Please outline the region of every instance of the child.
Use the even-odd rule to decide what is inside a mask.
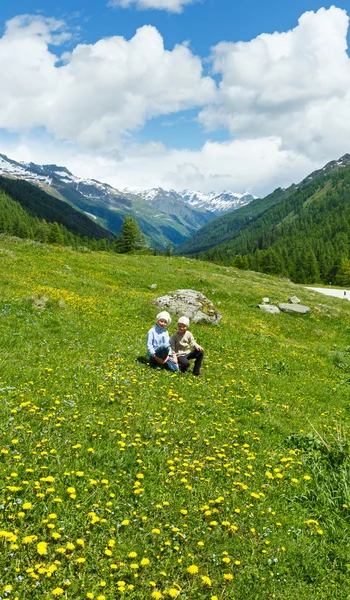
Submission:
[[[183,316],[179,318],[177,325],[178,329],[170,338],[170,343],[173,353],[174,359],[176,356],[179,367],[184,374],[190,366],[190,360],[194,359],[193,375],[200,376],[201,372],[201,365],[203,360],[204,354],[203,348],[196,343],[192,333],[188,331],[189,323],[189,317]]]
[[[170,325],[171,321],[171,317],[167,311],[161,311],[156,317],[156,324],[148,331],[147,338],[147,353],[150,360],[150,366],[155,367],[159,366],[174,372],[180,370],[176,360],[173,359],[170,344],[169,335],[166,329],[166,327]]]

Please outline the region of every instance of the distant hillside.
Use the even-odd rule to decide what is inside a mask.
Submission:
[[[18,181],[0,177],[0,234],[7,234],[11,236],[43,242],[69,246],[73,248],[88,248],[96,250],[111,250],[116,249],[116,239],[114,235],[95,224],[68,204],[45,193],[36,187],[24,181]]]
[[[191,238],[179,246],[176,250],[176,254],[198,254],[216,246],[229,240],[250,223],[262,215],[267,210],[271,207],[280,202],[294,191],[295,186],[292,186],[286,190],[279,188],[263,199],[254,199],[247,205],[240,208],[235,211],[219,217],[209,223],[203,227]]]
[[[69,203],[83,212],[90,218],[118,236],[126,216],[131,216],[135,219],[151,245],[165,248],[170,241],[173,246],[177,246],[193,235],[196,231],[218,215],[224,214],[250,202],[254,197],[246,192],[242,194],[226,191],[220,194],[195,192],[186,190],[181,192],[159,188],[144,190],[127,188],[119,189],[93,179],[83,179],[75,176],[68,169],[53,164],[39,165],[32,163],[19,163],[0,153],[0,173],[9,177],[28,181],[38,186],[45,191]]]
[[[199,232],[188,250],[202,258],[221,262],[268,273],[282,274],[297,282],[316,282],[346,284],[350,279],[349,245],[350,223],[350,155],[346,155],[341,160],[330,163],[323,169],[312,174],[296,186],[292,186],[286,190],[278,190],[264,199],[255,201],[235,213],[217,220]],[[214,247],[214,233],[217,241]]]
[[[195,235],[176,249],[176,254],[190,254],[195,255],[208,250],[231,240],[238,235],[239,232],[254,221],[259,218],[269,209],[285,200],[298,189],[306,187],[311,183],[324,178],[329,175],[343,169],[350,165],[350,154],[347,154],[338,160],[327,163],[322,169],[314,171],[297,185],[293,183],[287,188],[278,188],[273,192],[264,198],[259,198],[251,200],[247,206],[239,207],[235,211],[218,217],[197,231]]]

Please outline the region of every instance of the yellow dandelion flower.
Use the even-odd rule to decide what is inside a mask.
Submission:
[[[187,572],[192,575],[198,573],[199,569],[198,566],[193,564],[194,565],[191,565],[187,568]]]
[[[163,594],[160,591],[156,590],[152,592],[151,597],[156,600],[161,600],[159,599],[163,598]]]
[[[58,587],[56,588],[52,591],[53,596],[54,595],[55,596],[59,596],[63,595],[64,591],[62,588]]]
[[[141,566],[146,566],[150,564],[150,560],[148,558],[144,557],[145,558],[142,558],[140,562]]]
[[[233,579],[233,575],[230,573],[225,573],[223,576],[226,581],[231,581]]]
[[[39,542],[37,545],[37,550],[38,554],[43,555],[47,554],[47,543],[45,542]]]
[[[211,587],[212,583],[211,579],[207,576],[202,576],[201,579],[203,584],[209,587]]]
[[[73,551],[75,549],[75,545],[73,543],[69,542],[66,544],[66,548],[71,551]]]
[[[131,551],[133,552],[130,552],[128,556],[130,557],[128,558],[136,558],[137,556],[137,552]]]

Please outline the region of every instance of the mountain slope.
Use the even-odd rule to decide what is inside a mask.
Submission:
[[[340,171],[347,168],[350,164],[350,154],[347,154],[338,160],[329,162],[323,168],[312,173],[298,184],[293,184],[287,188],[278,188],[273,192],[264,198],[253,199],[248,205],[240,208],[234,212],[217,218],[198,231],[192,238],[177,248],[176,253],[181,254],[196,254],[208,251],[212,248],[219,247],[236,238],[242,230],[252,225],[255,221],[260,219],[264,214],[275,206],[288,199],[291,195],[313,183],[321,182],[327,177]]]
[[[99,240],[105,238],[113,240],[115,236],[109,231],[102,227],[67,203],[55,197],[34,185],[23,180],[18,180],[0,176],[0,189],[21,205],[29,214],[40,219],[44,219],[48,222],[56,222],[62,225],[69,231],[75,235],[85,236]]]
[[[59,198],[64,199],[101,225],[118,235],[126,215],[130,215],[134,217],[151,244],[164,247],[170,242],[176,247],[191,236],[201,227],[217,216],[247,203],[254,197],[250,195],[227,192],[220,194],[202,194],[198,192],[177,192],[173,190],[168,191],[161,188],[155,188],[151,190],[116,189],[109,185],[95,180],[82,179],[75,176],[65,168],[54,165],[37,165],[33,163],[19,163],[0,154],[0,173],[13,178],[27,180]]]
[[[350,168],[349,163],[350,156],[348,154],[337,162],[337,167],[315,172],[307,178],[285,197],[279,197],[279,202],[264,211],[241,229],[231,234],[230,240],[200,254],[202,258],[220,261],[245,268],[277,274],[281,273],[299,282],[345,283],[344,274],[349,269],[348,263],[350,256]]]

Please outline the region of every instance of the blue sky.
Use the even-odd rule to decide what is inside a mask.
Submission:
[[[219,0],[71,0],[62,0],[54,5],[46,0],[14,0],[0,9],[0,66],[6,91],[0,100],[0,151],[15,159],[64,164],[79,176],[100,179],[118,187],[128,186],[189,188],[203,191],[229,189],[240,192],[247,190],[259,195],[301,179],[312,170],[349,151],[350,105],[350,66],[347,48],[349,2],[332,3],[302,0],[287,3],[280,0],[249,1]]]

